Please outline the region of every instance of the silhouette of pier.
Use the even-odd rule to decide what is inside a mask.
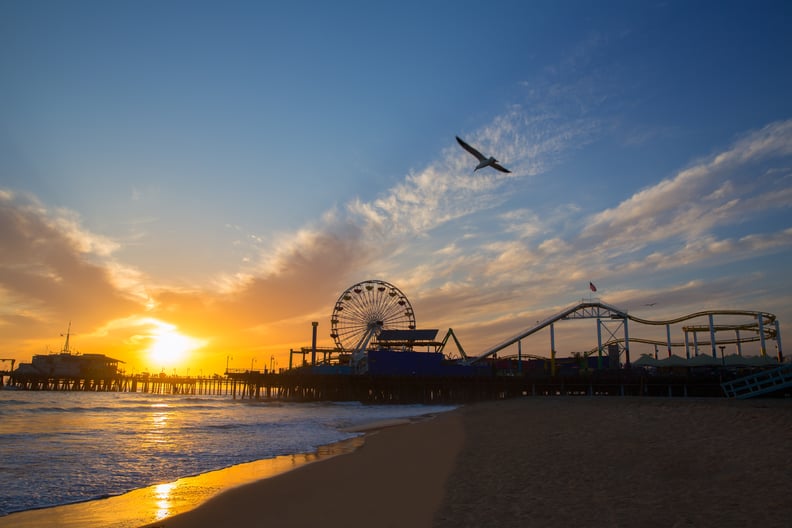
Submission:
[[[788,365],[782,352],[779,322],[773,314],[759,311],[731,310],[708,310],[658,322],[642,319],[598,300],[583,300],[528,328],[476,356],[467,356],[450,329],[443,342],[412,340],[421,330],[400,331],[390,342],[381,330],[376,347],[352,352],[342,349],[316,349],[316,323],[312,323],[314,335],[312,347],[291,352],[288,371],[227,370],[223,376],[200,377],[139,374],[126,376],[118,368],[119,361],[99,354],[72,355],[67,344],[61,354],[34,356],[32,364],[13,369],[13,360],[0,360],[11,363],[11,371],[0,371],[0,387],[21,390],[138,392],[142,393],[228,396],[233,398],[296,401],[357,401],[373,403],[456,403],[521,396],[558,395],[703,396],[735,396],[738,378],[764,380],[762,372]],[[555,324],[574,319],[596,319],[597,347],[569,358],[555,357]],[[549,358],[522,352],[522,340],[540,331],[549,330]],[[762,394],[786,395],[792,393],[786,369],[781,371],[784,383],[762,384]],[[630,352],[631,343],[654,345],[654,357],[646,353],[633,362]],[[636,337],[633,326],[664,329],[663,336]],[[443,347],[453,336],[462,358],[454,359],[443,355]],[[758,343],[760,354],[755,361],[742,355],[742,344]],[[737,347],[737,356],[724,356],[726,345]],[[776,342],[775,359],[767,354],[768,342]],[[302,354],[301,365],[292,367],[292,356]],[[672,328],[681,331],[683,339],[672,339]],[[673,348],[684,349],[685,357],[672,355]],[[668,358],[658,358],[660,348],[666,351]],[[426,344],[427,352],[412,351]],[[405,342],[403,332],[412,332]]]
[[[591,371],[584,374],[552,375],[545,373],[513,375],[490,374],[466,377],[432,376],[374,376],[318,374],[293,370],[276,373],[256,371],[230,372],[224,376],[202,377],[172,376],[119,376],[111,378],[60,378],[40,376],[26,376],[12,377],[5,387],[20,390],[123,392],[158,394],[223,396],[238,399],[294,401],[355,401],[384,404],[430,403],[459,403],[524,396],[582,395],[689,397],[723,397],[721,386],[724,377],[715,372],[648,375],[641,369]]]

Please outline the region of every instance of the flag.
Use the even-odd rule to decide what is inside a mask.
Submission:
[[[591,282],[589,283],[589,287],[592,292],[596,292],[597,290],[596,286]]]

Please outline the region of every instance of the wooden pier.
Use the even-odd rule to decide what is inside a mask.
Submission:
[[[107,377],[84,377],[29,375],[11,376],[5,387],[20,390],[119,392],[133,392],[157,394],[216,395],[241,396],[249,392],[244,381],[233,377],[224,377],[218,376],[208,377],[119,375]]]
[[[625,370],[592,372],[586,375],[566,376],[501,376],[497,375],[470,377],[381,376],[316,374],[296,369],[279,373],[250,371],[229,373],[224,376],[205,377],[159,376],[117,376],[109,378],[57,378],[42,376],[12,376],[6,387],[21,390],[132,392],[142,393],[223,396],[240,399],[298,401],[358,401],[377,404],[394,403],[400,404],[417,403],[436,404],[459,403],[524,396],[585,395],[689,397],[724,397],[720,384],[724,380],[717,374],[703,376],[679,375],[649,376],[642,372]]]

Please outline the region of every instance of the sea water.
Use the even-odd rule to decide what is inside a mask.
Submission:
[[[370,423],[447,411],[453,407],[412,405],[362,405],[358,403],[292,403],[234,399],[222,396],[155,395],[136,393],[97,393],[0,390],[0,516],[15,512],[102,498],[247,462],[284,455],[314,452],[320,446],[349,439],[360,434],[348,431]]]

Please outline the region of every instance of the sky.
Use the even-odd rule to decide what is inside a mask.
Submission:
[[[452,329],[471,356],[574,304],[592,297],[647,319],[659,320],[708,309],[745,309],[776,314],[783,335],[792,314],[792,70],[792,3],[781,1],[485,1],[324,2],[1,0],[0,11],[0,355],[20,361],[60,350],[70,324],[72,351],[104,354],[123,361],[126,372],[222,373],[225,368],[286,367],[290,350],[311,345],[311,322],[318,322],[318,346],[332,346],[330,319],[335,301],[350,286],[373,278],[395,284],[409,299],[419,328]],[[576,321],[556,324],[554,345],[560,356],[597,346],[595,322]],[[498,159],[511,173],[475,168],[476,160],[456,144],[455,135]],[[534,355],[549,356],[550,344],[546,333],[522,347]]]

